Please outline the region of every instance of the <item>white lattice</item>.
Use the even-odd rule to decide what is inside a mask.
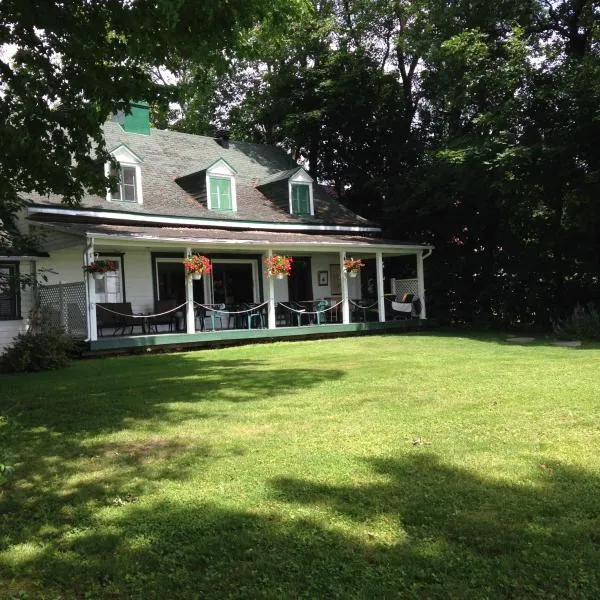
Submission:
[[[413,294],[416,299],[419,295],[418,288],[418,281],[416,278],[412,279],[397,279],[391,278],[391,291],[400,302],[405,293]]]
[[[39,286],[38,291],[40,308],[43,312],[45,320],[50,324],[63,328],[67,334],[74,338],[85,338],[87,334],[87,318],[85,284],[83,281],[79,282],[53,285]]]

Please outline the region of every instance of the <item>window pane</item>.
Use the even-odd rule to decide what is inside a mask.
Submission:
[[[231,181],[227,178],[210,177],[210,188],[211,208],[221,210],[232,210],[231,185]]]
[[[122,302],[122,282],[121,261],[120,257],[114,257],[102,256],[102,260],[110,260],[116,263],[118,267],[117,271],[106,272],[104,279],[95,280],[95,286],[96,302]]]
[[[310,202],[309,185],[297,184],[292,185],[292,212],[295,214],[310,214]]]
[[[20,292],[18,286],[14,284],[13,278],[17,277],[17,267],[14,265],[2,265],[0,268],[0,319],[14,319],[18,317],[17,312],[17,294]]]
[[[111,190],[111,198],[115,200],[121,200],[120,185],[119,181],[120,179],[120,172],[116,169],[111,167],[110,176],[115,178],[116,181]]]
[[[135,168],[131,167],[122,167],[123,184],[124,183],[130,185],[134,185],[135,183]]]
[[[123,184],[122,189],[123,187],[123,200],[126,201],[132,202],[136,202],[136,190],[135,185],[131,185]]]
[[[219,183],[220,207],[223,210],[227,210],[231,209],[231,188],[230,190],[231,182],[228,180],[221,180]]]

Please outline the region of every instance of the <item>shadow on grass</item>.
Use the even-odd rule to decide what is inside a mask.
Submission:
[[[405,332],[401,334],[391,333],[386,335],[395,335],[438,338],[447,339],[466,339],[479,342],[517,348],[518,347],[540,347],[555,348],[564,352],[569,352],[587,350],[600,350],[600,342],[583,341],[581,346],[575,347],[560,347],[553,344],[557,339],[549,332],[523,332],[492,330],[480,330],[457,326],[453,327],[433,328],[422,331],[410,332]],[[522,338],[532,337],[534,341],[524,342],[509,342],[508,338]]]
[[[200,353],[111,359],[76,363],[70,369],[57,372],[36,374],[26,378],[20,376],[18,392],[13,388],[6,397],[0,399],[0,414],[5,414],[7,409],[20,414],[19,420],[27,427],[43,427],[56,433],[90,434],[120,430],[124,424],[147,420],[174,421],[179,423],[186,418],[218,418],[219,414],[211,405],[218,403],[223,406],[222,417],[231,403],[266,401],[327,382],[341,379],[345,375],[342,369],[304,369],[282,364],[275,369],[272,364],[254,360],[229,359],[217,360],[204,358]],[[10,386],[11,376],[5,379]]]
[[[108,506],[99,518],[90,512],[77,528],[60,528],[61,498],[54,493],[52,505],[41,491],[34,495],[47,507],[45,527],[36,533],[47,545],[3,567],[11,589],[45,590],[51,598],[178,598],[531,598],[590,599],[600,597],[600,525],[597,504],[600,480],[588,473],[550,462],[529,485],[514,485],[475,476],[471,472],[443,465],[435,456],[417,451],[401,459],[372,460],[373,480],[362,485],[333,486],[300,479],[276,478],[270,481],[265,512],[227,510],[216,503],[164,502],[146,506],[128,500]],[[346,523],[346,529],[339,528],[340,518]],[[382,532],[380,521],[389,523]]]

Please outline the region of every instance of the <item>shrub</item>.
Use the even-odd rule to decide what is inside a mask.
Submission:
[[[559,339],[583,339],[600,340],[600,314],[593,304],[589,303],[585,307],[578,304],[570,317],[553,323],[553,328],[556,335]]]
[[[0,371],[7,372],[32,372],[62,368],[68,365],[75,350],[74,344],[71,338],[67,336],[61,328],[48,326],[38,331],[31,330],[23,334],[19,334],[13,343],[0,358]]]

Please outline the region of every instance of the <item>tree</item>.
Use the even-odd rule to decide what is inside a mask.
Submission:
[[[107,187],[104,175],[97,165],[109,159],[102,136],[102,125],[110,114],[127,108],[127,100],[144,99],[152,102],[172,98],[173,86],[158,85],[151,79],[149,66],[166,65],[176,57],[189,58],[208,69],[222,61],[223,51],[235,44],[243,28],[250,26],[267,10],[265,0],[232,0],[225,2],[182,0],[108,0],[52,2],[47,0],[4,0],[0,23],[0,208],[0,218],[9,230],[12,216],[20,205],[19,195],[34,192],[41,195],[56,194],[67,203],[78,203],[87,188],[99,192]]]

